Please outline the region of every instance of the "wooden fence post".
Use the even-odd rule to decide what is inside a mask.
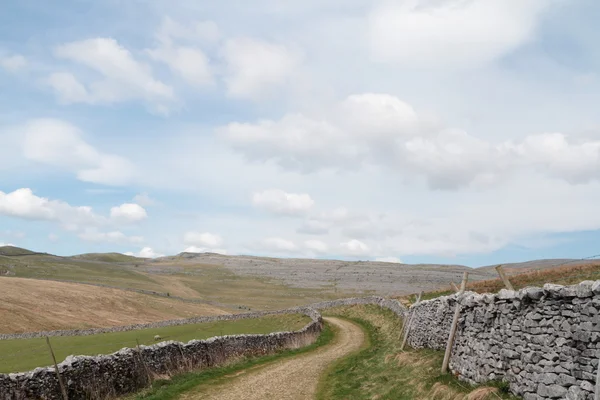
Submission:
[[[459,289],[454,282],[450,282],[450,284],[452,288],[456,293],[457,291],[458,293]]]
[[[497,271],[504,284],[508,290],[513,290],[514,292],[514,288],[510,282],[504,271],[501,264],[495,267],[495,268]]]
[[[141,353],[140,344],[138,339],[136,337],[136,342],[137,346],[136,348],[139,359],[146,373],[149,385],[150,384],[152,384],[152,380],[151,375],[147,366],[145,362]]]
[[[597,368],[597,374],[595,391],[594,400],[600,400],[600,359]]]
[[[460,314],[460,297],[464,292],[466,288],[466,284],[468,279],[468,272],[464,272],[460,290],[456,296],[456,301],[455,310],[448,340],[445,354],[441,371],[442,375],[447,372],[453,345],[457,328],[458,321]]]
[[[399,350],[403,351],[407,341],[410,331],[411,326],[414,318],[414,313],[410,313],[412,314],[408,320],[407,324],[405,324],[404,334],[403,341],[401,345],[401,349]],[[413,307],[418,304],[420,303],[423,294],[423,290],[418,294],[417,300],[413,306]]]
[[[60,374],[55,355],[53,351],[52,347],[50,343],[49,337],[46,337],[46,342],[53,360],[55,368],[55,370],[58,380],[62,395],[62,396],[64,400],[68,400],[68,395],[62,378]]]

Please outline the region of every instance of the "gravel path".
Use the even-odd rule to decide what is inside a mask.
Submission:
[[[358,350],[366,339],[363,330],[354,323],[336,318],[324,318],[327,322],[337,327],[338,329],[334,342],[316,350],[293,358],[280,361],[265,366],[244,371],[237,377],[219,386],[211,387],[208,392],[200,393],[188,393],[180,398],[187,400],[205,399],[212,400],[257,400],[274,399],[285,400],[314,399],[319,379],[322,374],[329,365],[336,360]]]

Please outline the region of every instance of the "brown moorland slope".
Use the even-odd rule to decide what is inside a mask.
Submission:
[[[172,319],[185,318],[202,315],[215,315],[229,313],[212,305],[202,304],[186,303],[171,299],[151,296],[114,289],[77,284],[28,279],[0,277],[0,333],[15,333],[35,331],[118,326]]]

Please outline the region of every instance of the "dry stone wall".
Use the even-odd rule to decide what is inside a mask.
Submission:
[[[115,397],[134,392],[148,385],[150,376],[159,376],[170,375],[180,372],[219,366],[243,357],[272,354],[285,349],[299,348],[314,342],[322,330],[322,317],[316,310],[305,308],[283,310],[278,313],[294,313],[303,312],[311,318],[311,322],[299,331],[273,333],[266,335],[241,335],[217,337],[205,340],[193,340],[187,343],[169,341],[150,346],[141,346],[139,351],[135,349],[123,349],[110,355],[92,356],[71,356],[57,366],[66,384],[69,400],[88,399],[103,399]],[[55,369],[51,367],[36,369],[27,373],[9,374],[0,374],[0,400],[22,400],[29,399],[62,400],[60,388]],[[254,318],[275,313],[241,314],[246,318]],[[225,316],[232,319],[239,316]]]
[[[366,304],[375,305],[388,309],[392,311],[401,318],[403,318],[408,314],[408,309],[398,301],[393,299],[388,299],[378,296],[369,296],[371,297],[353,298],[349,298],[323,302],[310,305],[311,308],[319,310],[329,308],[354,305]]]
[[[517,291],[502,290],[498,295],[466,293],[458,299],[462,310],[450,364],[451,371],[461,379],[473,383],[482,383],[494,380],[503,380],[509,383],[511,391],[527,400],[555,399],[584,400],[593,400],[600,352],[600,281],[585,281],[578,285],[566,286],[548,284],[541,288],[527,288]],[[408,343],[417,348],[424,347],[438,349],[445,348],[453,313],[457,300],[456,296],[448,296],[420,303],[409,310],[415,315]]]

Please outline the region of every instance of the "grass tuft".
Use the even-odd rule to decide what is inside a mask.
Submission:
[[[343,399],[364,400],[472,400],[515,399],[494,385],[487,385],[483,387],[472,387],[455,379],[451,374],[439,375],[444,352],[429,350],[416,350],[400,351],[402,321],[390,311],[374,306],[352,306],[328,310],[326,314],[349,319],[362,326],[368,334],[369,344],[360,352],[342,359],[332,366],[322,378],[319,388],[318,399],[329,400]]]

